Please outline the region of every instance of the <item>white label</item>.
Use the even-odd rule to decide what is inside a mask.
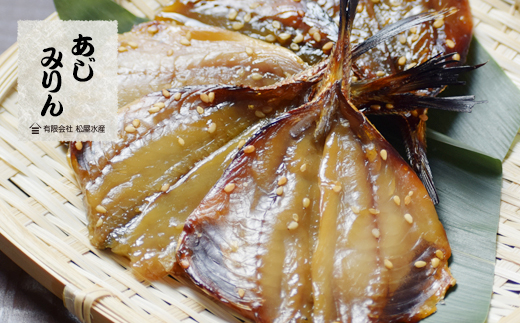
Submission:
[[[58,141],[116,141],[117,122],[117,21],[18,21],[18,44],[19,48],[18,67],[19,117],[18,133],[20,140]]]

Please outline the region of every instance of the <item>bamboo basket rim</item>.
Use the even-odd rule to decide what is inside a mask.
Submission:
[[[0,55],[0,249],[56,296],[62,298],[66,307],[83,322],[239,322],[242,318],[210,300],[188,282],[169,276],[155,282],[150,282],[133,274],[122,257],[93,248],[87,240],[86,220],[79,190],[64,155],[63,148],[58,142],[29,142],[19,146],[16,137],[16,121],[17,43]],[[488,322],[514,323],[520,321],[520,238],[520,134],[517,134],[507,158],[503,163],[503,184],[494,283]],[[474,35],[503,69],[515,84],[520,87],[520,0],[470,0],[475,26]],[[152,18],[157,10],[168,4],[169,0],[115,0],[137,16]],[[60,212],[74,214],[74,220],[64,218]],[[55,12],[47,20],[58,19]],[[24,195],[23,191],[30,192],[30,198]]]

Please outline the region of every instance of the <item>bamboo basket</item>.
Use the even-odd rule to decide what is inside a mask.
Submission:
[[[240,322],[242,318],[209,299],[186,281],[168,276],[158,281],[151,282],[132,274],[127,260],[112,253],[93,248],[87,239],[86,217],[81,194],[67,161],[65,147],[58,142],[21,142],[17,140],[17,58],[18,48],[15,44],[0,56],[0,249],[47,288],[63,300],[66,307],[83,322]],[[503,186],[494,285],[488,322],[520,323],[520,212],[520,134],[517,135],[503,166]],[[470,0],[475,24],[474,34],[518,87],[520,87],[520,0]],[[152,18],[161,7],[167,5],[170,0],[118,0],[120,4],[136,15]],[[54,13],[47,20],[58,19]]]

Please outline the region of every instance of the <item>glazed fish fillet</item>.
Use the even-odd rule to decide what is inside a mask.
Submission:
[[[119,35],[118,76],[118,102],[121,107],[152,92],[192,85],[223,84],[228,85],[243,85],[257,87],[271,85],[305,69],[307,65],[297,56],[290,51],[237,33],[210,26],[202,27],[176,26],[164,22],[154,21],[136,26],[129,32]]]

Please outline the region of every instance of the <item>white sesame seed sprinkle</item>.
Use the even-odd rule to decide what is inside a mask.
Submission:
[[[95,209],[97,212],[102,213],[103,213],[103,214],[107,212],[106,208],[101,205],[97,205]]]

